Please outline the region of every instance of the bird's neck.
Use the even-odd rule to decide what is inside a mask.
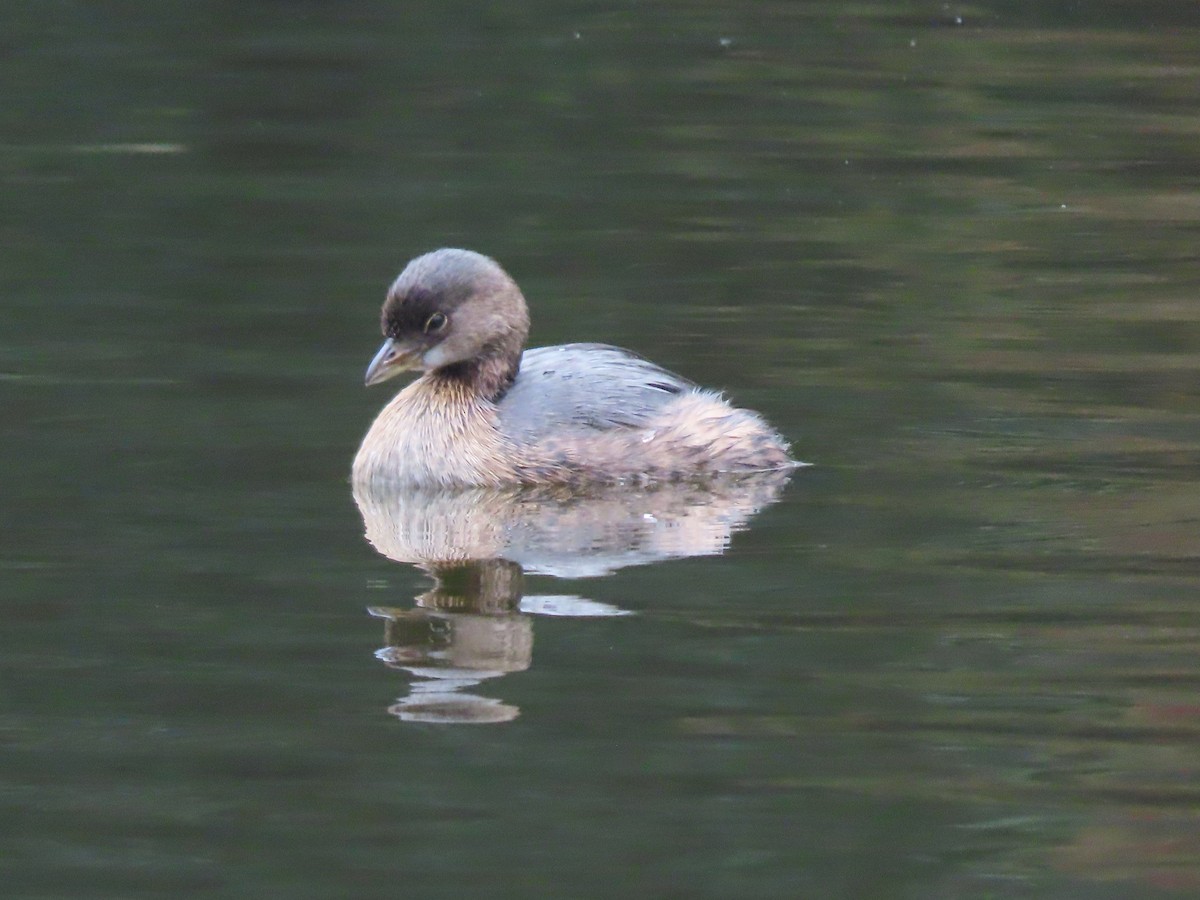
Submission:
[[[522,352],[518,349],[514,351],[499,351],[441,368],[431,373],[433,378],[466,388],[472,394],[490,402],[498,402],[510,388],[518,373]]]

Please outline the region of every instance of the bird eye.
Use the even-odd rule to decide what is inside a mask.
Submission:
[[[428,334],[440,331],[444,328],[448,320],[446,316],[440,312],[435,312],[426,321],[423,328],[424,333]]]

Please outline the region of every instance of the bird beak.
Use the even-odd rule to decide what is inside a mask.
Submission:
[[[365,385],[370,386],[383,382],[405,371],[417,368],[418,350],[414,347],[402,345],[390,337],[383,344],[368,366],[365,375]]]

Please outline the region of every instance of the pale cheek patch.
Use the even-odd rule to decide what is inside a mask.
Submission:
[[[447,349],[446,345],[443,343],[431,349],[424,354],[422,358],[422,363],[427,372],[447,365],[458,360],[452,359]]]

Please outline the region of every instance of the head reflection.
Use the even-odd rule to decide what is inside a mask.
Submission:
[[[502,722],[517,717],[518,708],[465,692],[483,681],[528,668],[532,657],[532,621],[518,611],[523,573],[518,565],[501,559],[424,567],[434,578],[434,588],[417,597],[414,609],[371,607],[371,613],[385,620],[385,646],[375,655],[390,667],[402,669],[417,677],[408,696],[399,700],[388,711],[407,721],[468,722]]]
[[[699,484],[672,484],[644,487],[617,486],[585,491],[541,487],[444,491],[401,489],[375,483],[355,483],[354,496],[364,520],[367,539],[384,557],[419,566],[434,582],[410,607],[371,607],[370,612],[385,622],[385,646],[375,655],[387,665],[415,676],[409,693],[388,709],[404,721],[451,723],[491,723],[508,721],[520,714],[517,707],[470,692],[485,682],[531,666],[535,616],[614,616],[628,611],[577,596],[523,595],[525,573],[574,578],[602,576],[627,566],[690,556],[720,554],[753,514],[776,500],[790,473],[771,472]]]

